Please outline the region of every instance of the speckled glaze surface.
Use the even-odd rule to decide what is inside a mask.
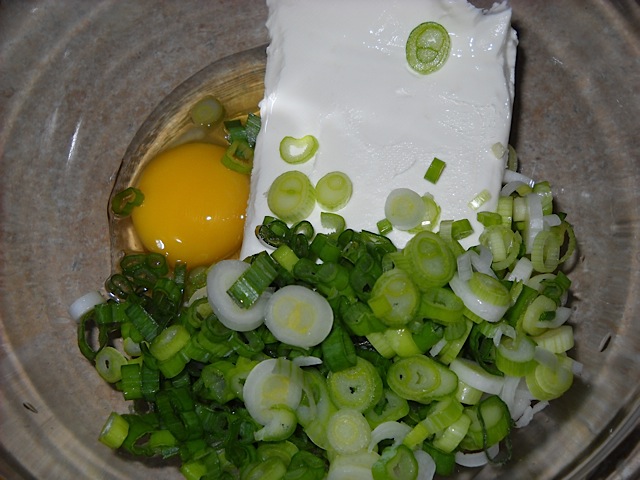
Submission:
[[[260,58],[268,39],[265,27],[266,7],[262,0],[144,1],[140,2],[63,0],[55,2],[0,1],[0,460],[0,474],[8,478],[86,479],[181,478],[174,464],[145,463],[116,454],[97,442],[97,434],[110,411],[127,409],[120,396],[101,380],[77,350],[75,324],[67,317],[67,306],[78,296],[101,285],[112,269],[107,204],[120,164],[138,132],[160,103],[189,79],[194,88],[211,86],[202,70],[218,75],[212,64],[232,54],[254,49],[251,58]],[[585,367],[569,393],[535,418],[535,423],[514,437],[514,461],[508,467],[463,471],[455,478],[555,478],[630,479],[640,476],[639,420],[640,414],[640,149],[638,132],[640,113],[640,5],[634,0],[567,0],[560,2],[512,0],[515,26],[520,35],[515,120],[512,135],[525,174],[552,182],[558,204],[574,224],[581,251],[572,269],[576,333],[575,356]],[[246,58],[225,65],[246,70]],[[612,338],[603,350],[602,339],[609,333]]]

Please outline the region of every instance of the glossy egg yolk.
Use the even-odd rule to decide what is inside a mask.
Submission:
[[[132,219],[136,233],[147,250],[164,254],[172,266],[178,261],[185,262],[188,268],[204,265],[232,256],[241,248],[245,215],[249,192],[249,176],[232,171],[220,163],[226,149],[217,145],[202,143],[189,143],[167,150],[151,160],[142,172],[137,185],[144,195],[143,204],[133,210]]]

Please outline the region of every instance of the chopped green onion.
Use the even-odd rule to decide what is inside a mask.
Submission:
[[[499,321],[509,308],[511,300],[509,291],[499,280],[485,273],[474,271],[470,279],[467,281],[462,280],[456,273],[450,281],[450,286],[454,292],[463,302],[468,311],[480,319],[491,322],[495,322]]]
[[[126,359],[116,348],[107,345],[98,352],[95,358],[95,366],[97,371],[104,380],[110,383],[115,383],[121,380],[121,366],[128,364]]]
[[[120,368],[121,372],[121,379],[119,387],[122,390],[124,399],[127,400],[139,399],[144,398],[142,387],[142,370],[140,364],[136,363],[131,363],[124,365]]]
[[[502,224],[502,218],[500,214],[496,212],[481,211],[477,213],[477,220],[485,227],[487,227]]]
[[[451,279],[455,273],[456,263],[454,256],[450,248],[442,238],[433,232],[424,231],[417,234],[411,239],[407,243],[404,250],[404,255],[407,260],[409,271],[417,286],[423,291],[434,286],[440,287],[446,285]]]
[[[373,287],[368,303],[374,314],[390,327],[399,327],[407,324],[414,316],[418,309],[420,302],[420,293],[408,274],[404,271],[400,269],[393,269],[381,274],[377,279]]]
[[[441,287],[430,287],[423,292],[420,305],[419,312],[422,316],[433,320],[444,325],[455,323],[462,320],[464,311],[464,305],[461,299],[448,289]]]
[[[388,388],[384,388],[383,395],[381,399],[374,405],[364,412],[365,417],[372,428],[375,428],[385,422],[402,420],[409,412],[409,404],[407,400],[397,394],[392,390]]]
[[[325,477],[326,471],[325,463],[322,458],[315,455],[309,451],[303,450],[299,450],[292,458],[287,468],[287,472],[282,480],[321,480]]]
[[[288,245],[284,244],[278,247],[271,255],[274,260],[289,272],[292,272],[295,265],[298,262],[299,258],[291,248]]]
[[[279,341],[291,345],[306,348],[312,347],[322,342],[330,333],[333,323],[333,310],[325,297],[310,289],[297,285],[287,285],[276,291],[268,300],[265,315],[265,323],[271,332]]]
[[[516,339],[506,338],[503,337],[495,352],[495,361],[498,369],[507,375],[520,377],[529,373],[537,365],[534,359],[535,349],[535,343],[528,337],[522,334],[516,336]]]
[[[236,303],[239,307],[247,309],[254,305],[267,288],[275,279],[278,274],[277,265],[276,261],[266,252],[260,252],[255,258],[248,269],[241,274],[239,278],[235,281],[227,291],[229,295]]]
[[[103,427],[99,437],[100,442],[113,449],[119,448],[123,443],[129,432],[129,423],[120,415],[113,411],[109,416]]]
[[[256,328],[263,323],[265,307],[268,296],[265,291],[249,308],[240,307],[227,292],[245,272],[250,269],[250,265],[239,260],[224,260],[215,264],[209,271],[207,277],[207,291],[209,303],[219,321],[228,328],[238,331],[248,331]]]
[[[400,230],[410,230],[420,225],[424,218],[426,213],[426,206],[421,196],[413,190],[406,188],[397,188],[390,192],[385,202],[385,217],[394,227]]]
[[[497,395],[493,395],[488,397],[479,404],[475,406],[465,409],[465,413],[472,420],[466,435],[460,444],[461,448],[472,451],[477,450],[486,450],[491,446],[501,441],[509,434],[511,426],[511,419],[509,411],[504,402]]]
[[[276,457],[271,457],[264,460],[257,460],[244,467],[242,471],[242,480],[278,480],[282,479],[286,472],[287,467],[282,460]]]
[[[533,341],[539,346],[553,353],[563,353],[573,348],[574,342],[573,327],[569,325],[562,325],[562,326],[550,329],[543,333],[533,338]]]
[[[484,189],[476,195],[468,204],[471,209],[477,210],[488,201],[491,199],[491,194],[488,190]]]
[[[245,125],[245,131],[246,139],[249,144],[252,148],[255,146],[257,138],[261,128],[261,120],[260,116],[253,113],[249,113],[246,120]]]
[[[299,164],[307,161],[314,156],[318,149],[319,145],[318,141],[314,135],[307,135],[301,138],[296,138],[289,136],[284,137],[280,143],[279,150],[281,158],[286,162],[290,164]]]
[[[344,408],[331,415],[327,427],[327,438],[332,449],[339,454],[352,454],[362,450],[369,444],[371,436],[371,430],[366,420],[360,411],[352,409]]]
[[[423,353],[414,340],[414,338],[410,331],[406,328],[388,328],[383,334],[396,355],[400,357],[407,357]]]
[[[214,97],[210,96],[206,96],[196,103],[191,110],[190,114],[192,122],[197,125],[210,127],[222,121],[225,114],[225,110],[224,107],[220,101]]]
[[[457,386],[457,377],[450,369],[425,355],[417,355],[411,357],[401,358],[391,365],[387,374],[387,383],[394,392],[407,399],[426,404],[436,398],[442,397],[454,392]]]
[[[548,366],[541,363],[537,365],[533,371],[526,375],[526,384],[534,398],[541,401],[547,401],[557,398],[563,394],[569,389],[573,382],[573,371],[564,362],[558,361],[555,367]],[[557,355],[558,360],[563,356]]]
[[[386,218],[384,218],[376,223],[378,230],[381,235],[385,235],[389,233],[393,230],[393,226],[391,222]]]
[[[446,453],[450,453],[455,450],[466,435],[467,434],[471,424],[471,418],[463,413],[458,419],[443,430],[437,433],[432,442],[434,447]]]
[[[120,192],[113,197],[111,203],[111,208],[114,214],[121,216],[126,216],[130,215],[134,208],[142,205],[144,199],[144,195],[141,190],[133,187],[129,187]]]
[[[553,231],[541,231],[534,238],[531,254],[531,260],[534,270],[541,273],[552,272],[556,270],[560,263],[560,254],[561,242]]]
[[[315,190],[309,179],[304,173],[295,170],[286,172],[277,177],[272,184],[268,192],[267,197],[268,206],[275,215],[287,222],[296,222],[304,219],[308,217],[312,211],[315,205],[316,195]]]
[[[160,327],[149,313],[145,309],[141,304],[131,304],[126,308],[125,313],[135,327],[142,335],[144,339],[150,342],[157,336],[160,331]]]
[[[264,434],[268,435],[270,440],[281,440],[287,438],[291,433],[297,422],[293,411],[299,404],[302,393],[302,371],[289,360],[282,358],[264,360],[256,365],[247,376],[243,389],[243,396],[245,405],[251,416],[255,421],[265,426]]]
[[[387,447],[383,452],[379,459],[374,464],[371,470],[374,480],[415,480],[418,476],[418,463],[411,449],[402,444],[395,447]]]
[[[363,412],[375,405],[382,397],[383,385],[381,377],[375,367],[368,361],[361,357],[357,357],[356,365],[336,372],[330,372],[327,378],[327,386],[332,399],[338,408],[355,410],[359,412]]]
[[[346,227],[346,223],[344,217],[338,214],[329,212],[321,212],[320,217],[321,225],[325,228],[331,229],[338,234],[342,233]]]
[[[157,360],[161,362],[166,360],[178,353],[189,341],[190,335],[187,329],[181,325],[177,324],[168,327],[160,332],[151,343],[149,347],[149,351]]]
[[[494,154],[497,159],[503,159],[507,153],[507,149],[502,143],[498,142],[494,144],[493,144],[491,148],[492,153]]]
[[[426,180],[434,184],[436,184],[441,176],[446,166],[446,163],[440,159],[436,157],[434,157],[424,176]]]
[[[503,377],[491,374],[485,370],[478,364],[474,361],[459,357],[454,360],[450,363],[449,368],[456,374],[458,379],[466,384],[478,389],[486,393],[493,394],[500,394],[504,383]]]
[[[222,164],[229,169],[242,174],[250,174],[253,167],[253,161],[254,151],[246,140],[235,140],[226,150],[221,159]]]
[[[317,201],[320,206],[325,209],[332,212],[342,209],[350,200],[353,190],[353,186],[350,178],[344,173],[339,171],[335,171],[326,174],[318,181],[315,188]]]
[[[460,240],[467,237],[473,233],[473,229],[468,219],[463,219],[457,220],[452,223],[452,228],[451,235],[454,240]]]
[[[412,69],[421,74],[430,74],[442,68],[446,62],[449,56],[451,45],[451,40],[447,31],[443,26],[435,22],[426,22],[420,24],[412,30],[407,40],[406,47],[406,58],[409,65]]]

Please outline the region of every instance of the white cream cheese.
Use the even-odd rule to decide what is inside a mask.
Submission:
[[[492,196],[480,210],[495,210],[505,163],[492,152],[492,146],[499,142],[507,146],[511,123],[517,38],[510,25],[511,11],[505,3],[484,12],[461,0],[267,0],[269,11],[267,26],[272,40],[268,48],[264,98],[260,105],[262,129],[257,140],[242,254],[242,259],[265,248],[255,237],[255,229],[270,213],[265,197],[274,179],[287,170],[297,169],[307,174],[314,185],[326,173],[337,170],[345,172],[353,181],[353,195],[348,205],[338,212],[345,218],[348,229],[377,231],[376,222],[384,218],[384,204],[389,191],[405,186],[421,194],[431,193],[442,209],[441,220],[469,218],[476,232],[461,243],[466,247],[476,244],[482,228],[468,203],[485,188]],[[451,55],[441,69],[429,75],[420,75],[410,70],[405,57],[405,43],[413,28],[425,21],[434,21],[444,26],[451,37]],[[310,133],[318,139],[319,148],[314,158],[302,165],[289,165],[279,157],[279,144],[284,136],[302,137]],[[434,156],[444,160],[447,166],[435,186],[423,177]],[[387,235],[401,249],[411,234],[396,230]],[[309,219],[320,232],[320,209],[317,205]]]

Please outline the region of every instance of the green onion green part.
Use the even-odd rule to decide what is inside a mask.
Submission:
[[[219,100],[211,96],[206,96],[196,103],[191,110],[190,115],[192,122],[196,125],[210,127],[222,121],[225,114],[225,108]]]
[[[307,135],[301,138],[296,138],[289,136],[284,137],[281,141],[279,148],[281,158],[286,162],[290,164],[300,164],[305,162],[312,158],[317,152],[319,145],[318,141],[314,135]]]
[[[425,174],[424,177],[426,180],[434,184],[436,184],[440,178],[447,164],[442,160],[436,157],[434,157]]]
[[[333,212],[341,209],[346,206],[350,199],[353,191],[353,186],[350,178],[344,173],[339,171],[335,171],[326,174],[318,181],[315,188],[316,194],[316,199],[319,205],[326,210]]]
[[[430,74],[442,68],[449,57],[451,45],[451,40],[447,31],[443,26],[435,22],[423,22],[412,30],[407,40],[405,49],[407,62],[412,69],[421,74]]]
[[[114,214],[124,217],[130,215],[134,208],[142,205],[144,198],[144,194],[139,189],[132,187],[128,187],[114,196],[111,202],[111,208]]]
[[[284,173],[277,177],[272,184],[268,192],[267,197],[268,206],[273,213],[283,221],[293,223],[307,218],[310,214],[315,206],[316,196],[315,190],[308,177],[302,172],[293,170]]]

